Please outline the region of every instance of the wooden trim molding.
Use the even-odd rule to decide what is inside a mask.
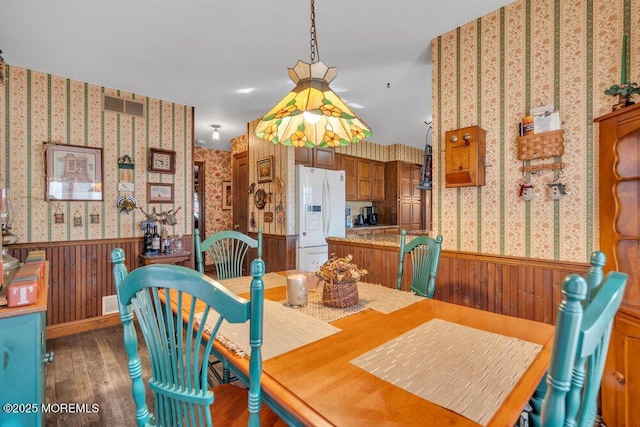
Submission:
[[[93,317],[75,321],[51,325],[47,327],[47,339],[53,339],[104,328],[121,324],[119,312],[111,314]]]

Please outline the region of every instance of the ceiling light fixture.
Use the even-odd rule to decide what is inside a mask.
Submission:
[[[220,138],[219,128],[222,126],[215,124],[214,125],[210,125],[214,128],[212,135],[212,140],[218,141]]]
[[[299,60],[294,67],[288,69],[290,79],[296,84],[295,88],[290,92],[261,119],[254,131],[257,136],[275,144],[280,143],[287,146],[302,147],[337,147],[359,142],[371,136],[371,130],[340,98],[328,85],[337,76],[336,67],[328,67],[320,60],[315,23],[315,0],[311,0],[311,26],[310,30],[311,42],[310,64]]]

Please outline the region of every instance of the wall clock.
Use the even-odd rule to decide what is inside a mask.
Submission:
[[[154,172],[175,174],[175,159],[176,155],[175,151],[159,149],[155,148],[150,148],[149,163],[149,171]]]

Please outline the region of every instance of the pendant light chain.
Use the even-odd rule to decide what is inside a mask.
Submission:
[[[320,59],[319,48],[318,46],[316,29],[315,24],[315,0],[311,0],[311,17],[310,40],[310,45],[311,51],[310,55],[311,63],[316,62],[316,54],[319,62]]]

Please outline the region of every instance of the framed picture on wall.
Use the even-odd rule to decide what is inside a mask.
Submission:
[[[174,185],[171,183],[147,183],[147,203],[173,203],[174,199]]]
[[[49,143],[45,148],[45,200],[50,201],[103,201],[102,148]]]
[[[274,156],[272,155],[257,160],[257,169],[258,183],[272,182],[274,177]]]
[[[223,181],[222,184],[222,209],[225,210],[230,210],[232,207],[232,186],[231,181]]]

